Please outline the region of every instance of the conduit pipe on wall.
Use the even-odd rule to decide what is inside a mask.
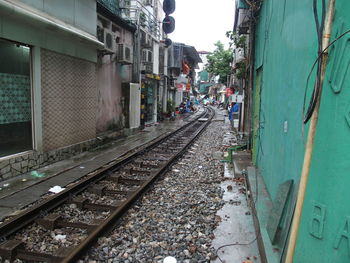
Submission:
[[[37,24],[52,30],[58,30],[68,34],[76,37],[80,39],[88,44],[91,44],[99,48],[103,48],[104,44],[97,39],[96,36],[90,34],[84,31],[65,23],[60,20],[39,11],[35,9],[28,7],[21,3],[6,0],[4,1],[0,1],[0,13],[4,16],[15,17],[13,18],[23,17]]]
[[[318,120],[321,97],[322,93],[322,88],[324,80],[326,70],[328,55],[329,54],[326,52],[322,54],[323,58],[321,67],[320,86],[320,94],[313,113],[311,118],[306,146],[302,171],[299,186],[296,205],[294,213],[291,231],[289,241],[285,263],[292,263],[295,251],[296,244],[300,223],[307,185],[311,164],[312,156],[314,145],[314,141],[316,132],[316,128]],[[322,51],[329,45],[334,15],[335,0],[329,0],[329,3],[326,17],[322,43]]]

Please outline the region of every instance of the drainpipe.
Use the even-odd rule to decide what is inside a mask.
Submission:
[[[301,177],[298,192],[297,201],[294,213],[292,225],[286,258],[286,263],[292,263],[293,261],[298,233],[305,196],[310,169],[316,131],[316,128],[318,120],[320,104],[322,92],[322,88],[326,70],[328,55],[328,53],[323,53],[323,58],[321,67],[320,88],[320,94],[318,99],[313,113],[311,118],[305,152],[303,165]],[[324,30],[323,34],[322,49],[323,50],[329,45],[331,32],[334,13],[335,0],[330,0],[328,8],[326,17]]]
[[[249,51],[250,55],[249,62],[250,60],[249,73],[249,79],[247,87],[245,94],[245,110],[244,115],[245,117],[243,131],[247,132],[248,134],[248,149],[250,148],[252,131],[252,124],[251,126],[252,118],[252,94],[254,82],[254,70],[255,48],[255,24],[253,19],[254,15],[254,11],[255,11],[253,7],[251,7],[250,31],[249,44]]]
[[[164,83],[163,100],[163,112],[166,112],[167,108],[167,103],[168,85],[169,81],[168,72],[168,48],[167,46],[164,50],[164,70],[163,68],[164,74]]]
[[[4,1],[0,1],[0,12],[3,16],[7,16],[16,18],[21,17],[25,18],[25,19],[45,27],[52,30],[57,30],[73,35],[87,43],[92,44],[100,48],[104,48],[104,43],[100,42],[95,36],[81,30],[68,24],[67,24],[56,18],[48,15],[37,10],[20,3],[6,0]]]

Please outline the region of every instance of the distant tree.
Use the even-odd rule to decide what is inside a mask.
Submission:
[[[215,76],[220,76],[219,81],[221,83],[227,84],[227,76],[229,76],[231,72],[231,68],[230,64],[232,61],[233,55],[233,51],[231,48],[227,49],[225,49],[223,44],[219,41],[214,44],[216,48],[213,52],[207,56],[208,63],[206,66],[206,70],[210,73]]]

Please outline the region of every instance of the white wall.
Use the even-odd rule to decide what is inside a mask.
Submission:
[[[92,35],[96,35],[96,0],[19,0],[22,2],[37,9],[61,20],[85,31]]]
[[[137,83],[130,83],[130,97],[129,116],[130,128],[138,128],[140,125],[140,108],[141,94],[140,85]]]
[[[175,106],[179,106],[183,99],[183,91],[179,91],[177,90],[175,94]]]
[[[153,73],[158,75],[159,73],[159,43],[155,42],[154,41],[153,48]]]

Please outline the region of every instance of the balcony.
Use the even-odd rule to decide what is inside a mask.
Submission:
[[[119,7],[119,1],[115,0],[97,0],[98,3],[102,5],[106,8],[111,12],[114,14],[119,15],[121,15],[121,11]]]

